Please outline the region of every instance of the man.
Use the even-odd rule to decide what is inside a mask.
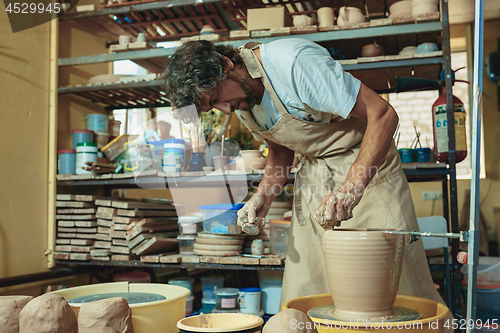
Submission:
[[[392,138],[399,119],[393,108],[377,94],[342,69],[339,63],[333,60],[325,49],[311,42],[295,38],[288,38],[261,45],[252,41],[237,51],[229,46],[215,45],[205,41],[188,43],[180,47],[172,57],[166,70],[166,90],[175,110],[194,103],[199,113],[216,108],[227,114],[235,112],[257,140],[266,140],[269,150],[265,174],[256,192],[238,213],[240,225],[253,224],[257,217],[265,217],[272,203],[288,176],[295,152],[302,156],[296,176],[293,213],[281,302],[300,296],[329,293],[321,245],[323,230],[340,225],[351,228],[386,228],[409,230],[419,230],[408,185]],[[421,242],[405,246],[402,274],[398,293],[428,298],[443,302],[434,287]],[[187,121],[191,117],[181,114]]]

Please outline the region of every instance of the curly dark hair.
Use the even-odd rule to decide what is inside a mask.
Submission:
[[[224,71],[228,65],[222,56],[226,56],[236,65],[244,63],[238,52],[233,46],[220,44],[216,45],[208,41],[191,41],[179,47],[171,57],[166,67],[164,74],[164,88],[174,110],[183,108],[194,104],[197,110],[198,116],[200,115],[200,108],[203,101],[203,95],[211,91],[224,81],[228,76]],[[193,121],[192,116],[181,111],[176,116],[187,122]]]

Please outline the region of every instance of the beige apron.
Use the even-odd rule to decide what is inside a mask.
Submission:
[[[282,117],[271,129],[265,131],[256,125],[250,112],[240,110],[235,113],[256,138],[270,140],[303,155],[296,175],[294,205],[281,299],[282,304],[291,299],[302,296],[329,293],[321,243],[323,230],[314,220],[315,212],[324,196],[330,193],[334,187],[342,185],[350,168],[358,156],[361,142],[366,126],[365,122],[357,118],[343,119],[334,115],[331,123],[314,123],[299,119],[289,114],[277,96],[261,64],[251,48],[259,44],[251,42],[240,48],[240,53],[251,77],[261,78],[265,88]],[[399,155],[393,141],[384,162],[369,184],[359,204],[353,211],[353,218],[342,223],[342,227],[363,228],[394,228],[406,230],[418,230],[417,222],[408,184],[400,165]],[[418,242],[409,245],[405,243],[403,266],[398,293],[432,299],[443,303],[433,284],[422,243]],[[319,111],[308,110],[313,116]]]

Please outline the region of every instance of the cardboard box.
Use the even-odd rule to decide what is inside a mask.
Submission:
[[[273,28],[278,28],[283,27],[292,26],[292,19],[285,7],[281,6],[274,7],[261,8],[249,9],[247,11],[247,31],[263,30],[267,30]]]

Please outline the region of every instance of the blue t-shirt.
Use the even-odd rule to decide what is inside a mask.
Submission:
[[[264,69],[277,95],[289,113],[297,118],[313,122],[324,123],[330,122],[333,116],[347,118],[355,104],[361,83],[349,73],[343,71],[342,66],[330,56],[327,50],[317,44],[310,41],[297,38],[283,39],[260,45],[260,53]],[[266,90],[260,104],[255,106],[252,114],[255,121],[260,127],[269,130],[281,117]],[[320,112],[310,112],[311,108]]]

